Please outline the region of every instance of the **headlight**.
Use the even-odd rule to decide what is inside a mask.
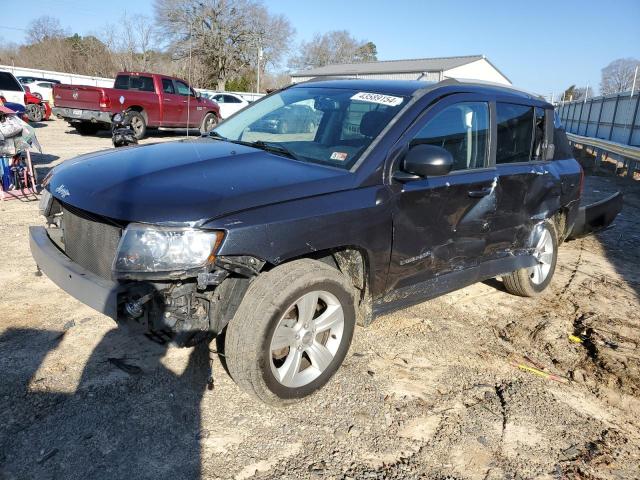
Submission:
[[[163,272],[174,273],[197,270],[214,261],[215,253],[221,242],[224,234],[219,231],[207,231],[189,228],[169,227],[163,227],[139,224],[130,224],[125,230],[120,242],[113,266],[114,274],[141,274]]]

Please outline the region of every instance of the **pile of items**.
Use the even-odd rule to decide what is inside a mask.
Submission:
[[[36,147],[41,153],[41,148],[36,138],[34,129],[26,123],[13,111],[0,103],[0,200],[15,198],[22,199],[36,199],[37,189],[37,182],[30,155],[30,148]]]

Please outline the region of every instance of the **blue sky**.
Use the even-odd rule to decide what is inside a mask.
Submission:
[[[519,87],[546,95],[559,92],[572,83],[582,86],[588,84],[598,90],[601,68],[614,59],[624,57],[640,57],[640,0],[619,0],[606,2],[590,0],[574,1],[492,1],[440,1],[398,0],[385,2],[378,0],[324,0],[317,2],[298,0],[273,0],[264,2],[271,12],[287,15],[296,30],[295,43],[311,38],[314,33],[340,29],[349,30],[355,37],[373,41],[377,46],[380,60],[476,54],[484,54]],[[23,30],[10,30],[5,27],[24,29],[33,18],[45,14],[55,16],[73,32],[83,34],[100,31],[105,22],[114,22],[122,12],[153,15],[153,0],[53,0],[25,0],[18,8],[4,9],[0,21],[0,41],[22,40]]]

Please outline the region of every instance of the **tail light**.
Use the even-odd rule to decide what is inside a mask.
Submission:
[[[102,90],[99,102],[99,106],[102,108],[108,108],[111,106],[111,102],[108,96]]]
[[[6,99],[5,97],[0,95],[0,102],[2,102],[2,104],[6,103]]]

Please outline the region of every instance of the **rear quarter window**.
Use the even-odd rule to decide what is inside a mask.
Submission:
[[[0,90],[17,91],[23,91],[23,90],[19,83],[11,73],[7,72],[0,72]]]

